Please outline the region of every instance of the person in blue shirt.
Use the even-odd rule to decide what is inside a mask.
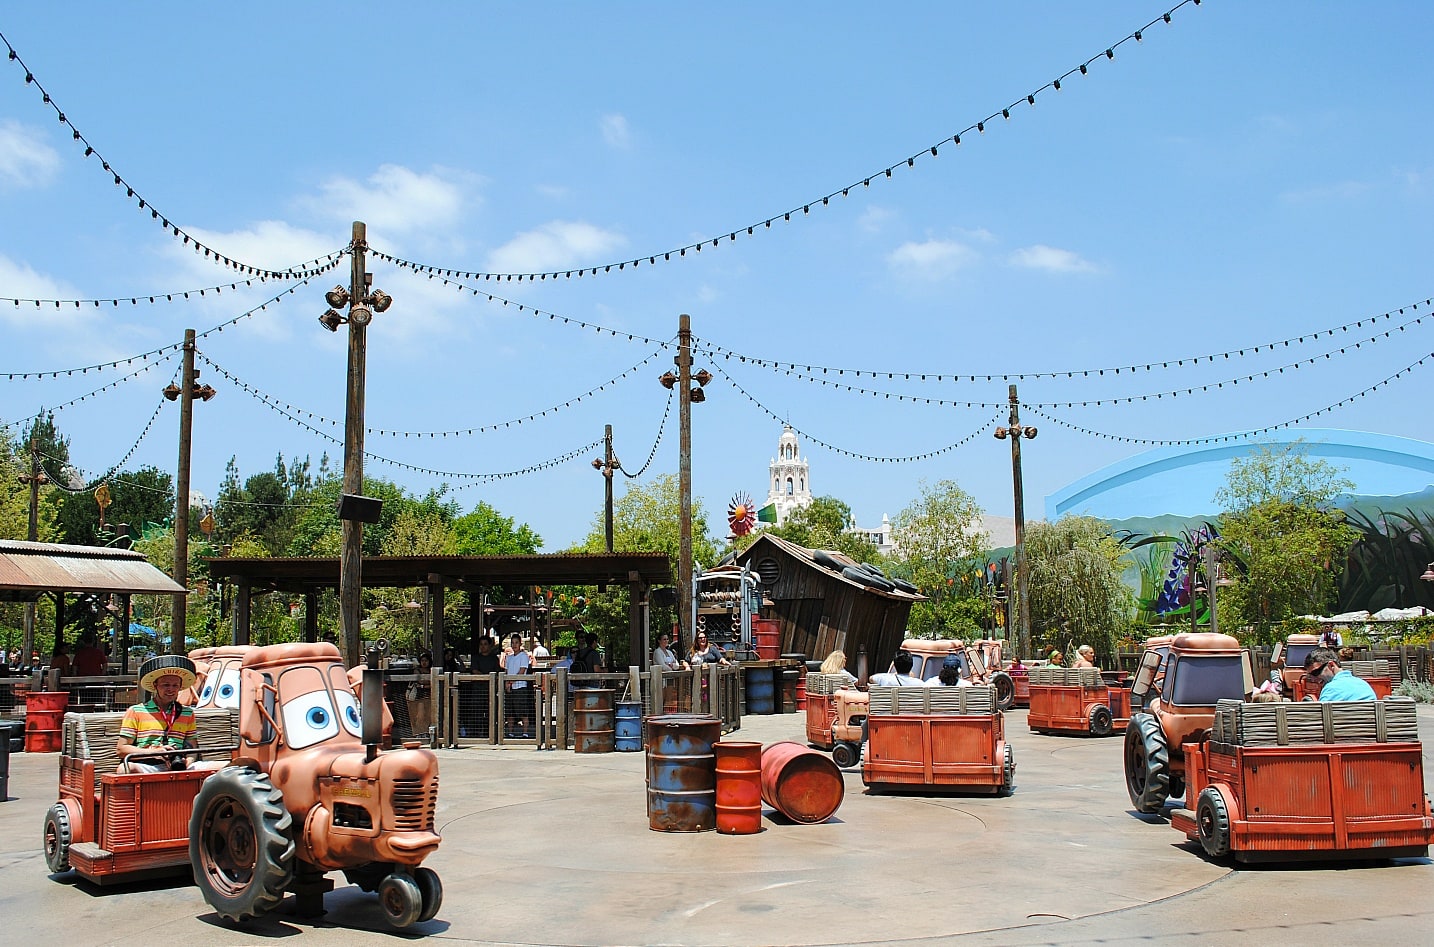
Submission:
[[[1341,667],[1337,653],[1330,648],[1314,648],[1306,658],[1304,664],[1304,676],[1307,681],[1321,685],[1319,701],[1371,701],[1376,699],[1373,689],[1367,682]]]

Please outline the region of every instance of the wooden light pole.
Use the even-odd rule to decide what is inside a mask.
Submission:
[[[1038,430],[1032,426],[1022,427],[1019,420],[1019,403],[1016,384],[1010,384],[1009,389],[1009,427],[998,427],[995,432],[996,439],[1010,439],[1011,447],[1014,503],[1016,568],[1017,574],[1016,591],[1018,603],[1017,656],[1024,660],[1030,657],[1031,646],[1028,589],[1029,574],[1024,542],[1025,523],[1024,518],[1020,442],[1022,438],[1034,439]]]

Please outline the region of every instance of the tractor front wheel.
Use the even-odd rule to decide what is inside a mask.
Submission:
[[[848,768],[857,764],[860,756],[860,748],[854,743],[847,741],[835,743],[832,750],[833,761],[841,768]]]
[[[1016,766],[1012,747],[1008,742],[1004,747],[1002,777],[1002,784],[999,791],[1003,795],[1010,795],[1014,789],[1014,775]]]
[[[1105,737],[1111,735],[1113,728],[1113,718],[1109,707],[1104,705],[1096,705],[1091,708],[1089,715],[1089,731],[1091,735],[1098,737]]]
[[[1231,847],[1231,827],[1228,809],[1223,796],[1215,787],[1207,787],[1199,795],[1196,807],[1196,821],[1199,840],[1207,855],[1213,858],[1220,858],[1229,854]]]
[[[441,881],[436,873],[427,867],[419,867],[414,870],[414,879],[420,890],[422,905],[422,909],[418,918],[420,922],[431,920],[436,915],[442,904],[443,891]]]
[[[382,908],[390,923],[396,928],[405,928],[419,920],[424,905],[421,891],[417,882],[407,874],[395,873],[386,877],[379,885],[378,895]]]
[[[1168,747],[1160,723],[1153,715],[1142,712],[1132,715],[1126,730],[1124,753],[1125,773],[1128,793],[1134,807],[1142,813],[1158,813],[1170,795],[1170,767]]]
[[[47,866],[52,873],[60,873],[69,870],[69,855],[72,833],[68,809],[63,803],[57,803],[46,813],[43,832],[43,848]]]
[[[284,804],[282,793],[274,788],[267,774],[232,765],[207,778],[197,796],[190,822],[190,857],[197,886],[210,906],[224,919],[239,923],[269,910],[280,903],[295,871],[295,845],[292,835],[292,818]]]
[[[1015,686],[1014,681],[1009,674],[1003,671],[998,671],[991,676],[991,684],[994,688],[997,708],[1003,712],[1011,710],[1015,703]]]

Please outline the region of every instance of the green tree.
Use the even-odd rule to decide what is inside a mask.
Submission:
[[[951,480],[942,480],[933,485],[922,482],[919,496],[896,516],[893,527],[897,565],[929,600],[913,607],[909,625],[917,635],[932,636],[948,633],[970,633],[971,615],[984,615],[987,606],[974,607],[963,603],[964,596],[955,590],[955,576],[976,570],[989,541],[988,535],[981,527],[982,510],[973,498]]]
[[[1126,549],[1114,536],[1106,522],[1092,517],[1066,516],[1053,523],[1035,522],[1026,529],[1025,540],[1029,574],[1028,586],[1033,642],[1065,649],[1069,641],[1093,646],[1102,662],[1109,666],[1116,650],[1117,639],[1128,631],[1136,595],[1120,578],[1126,567]]]
[[[112,501],[103,516],[108,527],[123,523],[135,531],[142,531],[146,524],[167,524],[173,521],[175,506],[175,495],[172,476],[151,466],[145,466],[136,471],[120,471],[104,479]],[[63,542],[82,545],[94,545],[106,541],[100,530],[100,509],[95,494],[97,484],[75,492],[57,491],[58,501],[56,524]]]
[[[536,554],[544,542],[527,524],[517,525],[512,517],[505,517],[485,501],[480,501],[472,511],[455,519],[452,528],[457,553],[465,555],[517,555]]]
[[[822,496],[813,499],[811,503],[792,512],[784,523],[769,530],[774,535],[808,548],[834,550],[841,552],[856,561],[880,564],[882,557],[876,547],[862,535],[848,531],[853,520],[850,505],[834,497]]]
[[[1225,485],[1215,497],[1223,508],[1218,547],[1240,564],[1240,580],[1222,590],[1218,600],[1219,618],[1226,628],[1248,627],[1257,643],[1269,643],[1277,636],[1279,623],[1298,614],[1322,614],[1335,602],[1339,576],[1358,534],[1334,502],[1354,487],[1340,469],[1322,460],[1311,459],[1303,442],[1280,448],[1263,448],[1232,462]]]

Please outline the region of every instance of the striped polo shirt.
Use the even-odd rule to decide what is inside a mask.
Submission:
[[[127,711],[120,726],[120,735],[129,739],[137,748],[182,748],[195,737],[197,725],[193,708],[174,703],[169,714],[160,710],[153,699],[145,703],[133,705]]]

